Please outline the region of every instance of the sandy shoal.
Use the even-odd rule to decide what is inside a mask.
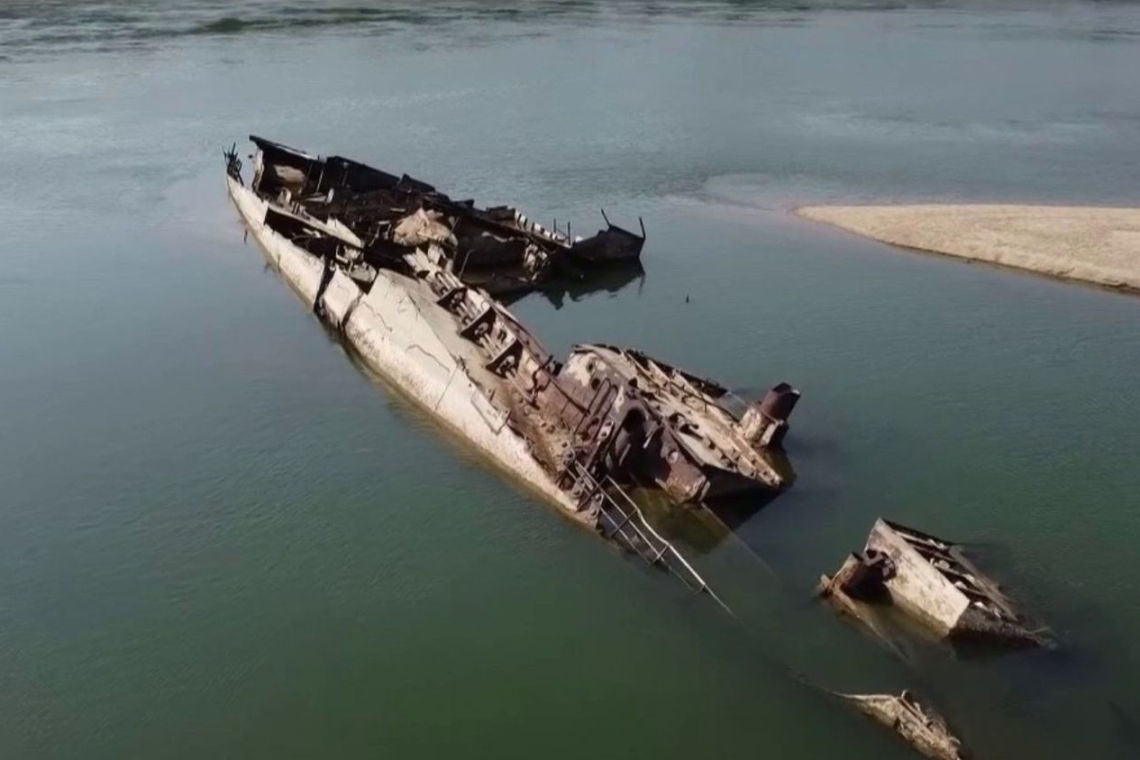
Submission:
[[[893,206],[808,206],[795,209],[798,216],[826,223],[890,244],[1039,272],[1058,277],[1140,292],[1140,209],[1011,205],[897,205]]]

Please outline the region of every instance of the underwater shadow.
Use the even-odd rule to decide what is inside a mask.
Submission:
[[[623,263],[616,263],[604,269],[590,272],[589,275],[557,277],[544,283],[534,290],[522,290],[497,296],[504,305],[509,307],[532,293],[544,298],[558,311],[567,305],[567,299],[571,302],[578,302],[590,296],[602,292],[615,295],[637,280],[639,293],[644,286],[646,272],[639,260]]]

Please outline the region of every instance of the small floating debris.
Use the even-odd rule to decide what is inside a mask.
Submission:
[[[835,694],[869,717],[894,731],[925,756],[934,760],[963,760],[967,756],[962,749],[962,743],[951,731],[945,719],[931,707],[922,703],[907,690],[898,695],[882,694]]]
[[[891,604],[922,623],[943,638],[986,640],[1032,646],[1050,646],[1051,642],[1042,629],[1032,625],[1001,591],[997,583],[984,574],[965,557],[962,547],[931,535],[879,518],[873,526],[863,552],[850,555],[833,577],[823,576],[818,591],[835,606],[869,625],[867,605],[882,603]]]

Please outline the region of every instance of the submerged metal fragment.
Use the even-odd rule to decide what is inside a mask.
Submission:
[[[931,707],[922,703],[910,692],[904,690],[900,695],[880,694],[836,694],[861,712],[894,731],[925,756],[937,760],[961,760],[965,757],[960,740],[952,733],[945,719]]]
[[[1050,643],[1044,631],[1030,622],[1001,591],[997,583],[979,570],[965,555],[961,547],[917,530],[878,518],[872,529],[862,553],[850,555],[835,576],[822,578],[818,592],[840,609],[869,624],[867,604],[891,604],[922,623],[940,636],[959,640],[976,639],[1028,645],[1046,645]]]

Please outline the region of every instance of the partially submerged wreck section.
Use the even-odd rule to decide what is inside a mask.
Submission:
[[[944,718],[934,709],[924,704],[907,690],[898,695],[884,694],[835,694],[862,713],[892,730],[922,754],[934,760],[962,760],[966,757],[960,740],[953,734]]]
[[[879,519],[872,528],[863,552],[850,555],[835,576],[821,578],[819,593],[841,610],[865,620],[863,604],[890,604],[924,624],[939,636],[959,640],[984,640],[1034,646],[1049,645],[1048,637],[1015,608],[996,583],[970,562],[960,546],[917,530]]]
[[[588,238],[573,237],[568,222],[564,231],[544,228],[509,206],[480,208],[471,200],[454,200],[430,184],[404,174],[398,176],[340,156],[322,158],[255,136],[250,137],[257,147],[251,190],[300,219],[326,225],[328,231],[359,249],[360,264],[375,267],[387,259],[428,244],[438,250],[442,266],[457,273],[465,283],[478,285],[495,294],[529,289],[555,279],[579,279],[600,268],[623,264],[637,266],[645,240],[644,224],[639,234],[610,223],[603,210],[606,227]]]
[[[654,483],[664,489],[675,501],[698,503],[733,494],[767,489],[778,492],[788,481],[775,452],[788,428],[788,420],[800,393],[784,382],[769,390],[762,401],[745,405],[719,384],[675,368],[634,350],[601,345],[582,345],[573,349],[551,384],[563,394],[573,397],[579,410],[565,414],[571,408],[552,399],[565,425],[573,428],[580,443],[575,454],[591,466],[600,464],[624,482]],[[731,409],[744,407],[739,417]]]
[[[671,544],[654,531],[623,488],[633,483],[656,484],[678,502],[697,502],[723,494],[778,490],[788,484],[774,457],[799,394],[787,384],[776,385],[760,403],[743,404],[721,386],[631,350],[602,345],[582,345],[573,349],[565,363],[559,361],[502,305],[456,270],[454,254],[436,240],[437,223],[424,208],[450,208],[452,202],[406,177],[396,181],[396,191],[420,198],[421,206],[380,230],[366,231],[359,217],[312,213],[313,208],[331,209],[329,198],[314,206],[296,202],[291,188],[306,189],[314,166],[303,170],[278,158],[284,149],[271,145],[272,159],[255,155],[256,179],[246,187],[235,151],[227,154],[227,189],[247,226],[281,274],[321,320],[373,369],[470,443],[578,521],[595,528],[652,564],[664,566],[694,588],[707,589],[705,582]],[[360,186],[377,171],[342,159],[329,159],[320,170],[334,177],[331,187]],[[530,231],[521,238],[532,242],[539,233]],[[324,173],[312,187],[324,187]]]

